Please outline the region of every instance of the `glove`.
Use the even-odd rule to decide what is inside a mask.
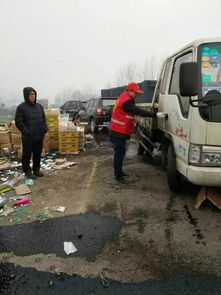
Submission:
[[[159,112],[157,113],[156,114],[157,118],[164,118],[168,117],[168,114],[163,112]]]

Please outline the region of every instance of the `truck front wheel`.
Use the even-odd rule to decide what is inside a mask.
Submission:
[[[167,179],[169,187],[172,190],[170,191],[176,192],[180,190],[181,184],[181,176],[179,172],[177,171],[176,166],[176,157],[174,149],[172,144],[169,145],[167,156]]]

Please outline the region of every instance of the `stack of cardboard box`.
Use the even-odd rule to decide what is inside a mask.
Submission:
[[[55,110],[47,110],[46,113],[46,118],[48,130],[48,143],[49,149],[50,151],[54,151],[58,150],[58,146],[59,128],[59,115],[60,115],[59,111]]]
[[[11,124],[11,140],[13,151],[18,152],[20,149],[21,151],[21,134],[19,130],[17,128],[15,124],[15,121],[12,121]]]
[[[8,149],[11,151],[12,150],[11,139],[11,133],[8,129],[7,126],[5,127],[1,127],[0,130],[0,150],[2,154],[3,149],[7,148]]]
[[[59,131],[59,153],[64,154],[77,154],[78,152],[78,140],[79,132],[77,131]]]
[[[84,151],[85,147],[85,130],[84,126],[80,126],[80,125],[81,124],[77,125],[78,135],[78,150],[80,151]]]

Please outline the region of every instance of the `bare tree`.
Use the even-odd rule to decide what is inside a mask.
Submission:
[[[156,80],[160,64],[162,60],[158,58],[154,55],[151,55],[153,56],[148,57],[142,66],[141,66],[139,78],[141,80]]]
[[[116,86],[121,86],[127,84],[132,81],[136,80],[137,76],[137,64],[135,62],[131,62],[123,66],[121,66],[117,72],[115,83]]]

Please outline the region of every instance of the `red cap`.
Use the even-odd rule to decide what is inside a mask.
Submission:
[[[138,83],[132,82],[130,83],[129,83],[127,87],[127,91],[133,91],[137,93],[143,93],[143,92],[139,87]]]

